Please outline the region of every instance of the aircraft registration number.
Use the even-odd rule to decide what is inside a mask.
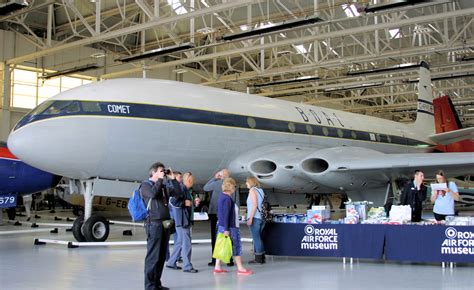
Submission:
[[[0,194],[0,208],[3,208],[16,207],[17,203],[17,195],[15,194]]]

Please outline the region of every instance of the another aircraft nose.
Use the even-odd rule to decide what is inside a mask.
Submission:
[[[25,160],[25,157],[33,150],[34,150],[33,146],[29,145],[28,144],[27,140],[25,138],[25,134],[23,134],[23,132],[14,131],[10,133],[10,134],[7,141],[7,145],[9,149],[14,155],[23,160]]]

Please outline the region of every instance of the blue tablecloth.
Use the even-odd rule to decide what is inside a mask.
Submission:
[[[265,225],[263,237],[265,249],[266,253],[270,255],[295,256],[314,256],[337,257],[352,257],[376,259],[381,259],[383,254],[384,238],[384,231],[385,227],[381,225],[347,225],[343,224],[337,225],[331,225],[327,224],[319,225],[272,223]]]
[[[318,225],[271,223],[265,226],[263,238],[266,253],[270,255],[293,256],[351,257],[356,258],[381,259],[403,261],[426,262],[474,262],[474,227],[462,226],[447,226],[435,225],[431,226],[411,225],[366,225],[326,224]]]
[[[387,226],[386,235],[385,255],[387,260],[426,262],[465,262],[474,263],[474,227],[470,226],[444,226],[438,225],[428,226],[406,225],[398,226]]]

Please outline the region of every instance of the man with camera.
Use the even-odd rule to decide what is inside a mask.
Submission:
[[[147,237],[147,253],[145,259],[145,290],[150,290],[161,289],[165,290],[170,289],[161,285],[161,278],[166,257],[170,234],[170,227],[169,198],[170,194],[182,194],[181,188],[174,175],[171,169],[166,169],[162,163],[156,162],[149,168],[149,179],[142,182],[140,190],[141,195],[147,205],[150,205],[148,217],[145,222],[145,230]]]

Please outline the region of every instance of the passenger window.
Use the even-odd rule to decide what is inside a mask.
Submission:
[[[328,136],[329,134],[329,130],[325,127],[322,128],[322,129],[324,136]]]
[[[296,127],[294,123],[290,122],[288,124],[288,128],[290,131],[294,133],[296,131]]]

